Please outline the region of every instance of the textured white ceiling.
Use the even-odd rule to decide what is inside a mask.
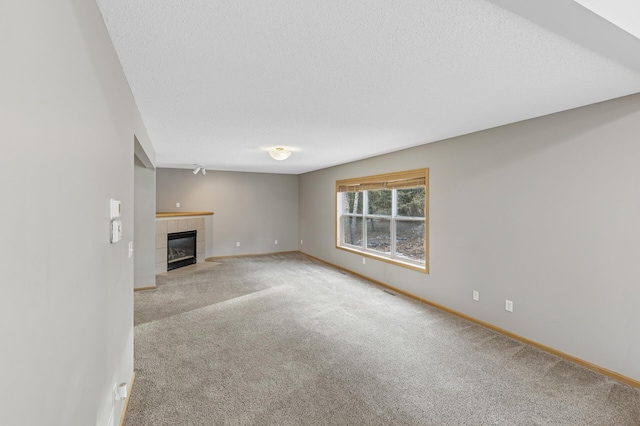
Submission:
[[[210,169],[297,174],[626,95],[640,91],[640,70],[603,56],[491,2],[480,0],[322,0],[281,0],[277,1],[221,0],[97,0],[153,144],[159,167],[191,167],[196,162]],[[275,162],[266,153],[267,148],[283,145],[295,152],[287,161]],[[572,20],[572,28],[581,24]]]

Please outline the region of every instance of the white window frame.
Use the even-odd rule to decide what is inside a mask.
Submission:
[[[428,253],[429,244],[428,239],[429,220],[428,215],[428,168],[403,172],[336,181],[336,248],[398,265],[423,272],[428,273],[429,258]],[[420,222],[424,223],[425,234],[424,238],[425,244],[424,250],[425,258],[424,262],[402,256],[396,255],[397,247],[396,230],[398,221]],[[401,188],[414,188],[417,187],[425,187],[425,217],[417,217],[397,216],[397,191]],[[390,252],[381,252],[367,247],[368,219],[385,219],[390,221]],[[392,190],[391,199],[391,215],[368,214],[369,191],[388,189]],[[345,234],[347,230],[343,228],[343,220],[349,220],[354,217],[361,219],[362,242],[360,246],[346,243]],[[345,212],[344,199],[344,194],[350,192],[362,192],[362,213],[356,214]],[[424,184],[413,184],[417,177],[421,178]],[[353,188],[353,190],[345,190],[345,188]],[[407,186],[402,186],[405,181]],[[361,190],[357,188],[368,188]]]

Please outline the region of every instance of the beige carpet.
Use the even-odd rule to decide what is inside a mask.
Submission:
[[[640,425],[640,391],[607,378],[433,308],[399,296],[390,295],[378,287],[297,254],[222,259],[218,265],[184,274],[158,277],[158,290],[135,293],[135,381],[125,422],[126,426],[165,425],[554,425]]]

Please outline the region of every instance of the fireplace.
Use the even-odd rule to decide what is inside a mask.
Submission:
[[[167,271],[197,263],[196,252],[197,230],[183,232],[171,233],[167,235]]]

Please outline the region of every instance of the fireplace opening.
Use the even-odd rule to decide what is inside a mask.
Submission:
[[[197,230],[182,232],[167,234],[168,241],[167,248],[167,271],[196,263],[196,252]]]

